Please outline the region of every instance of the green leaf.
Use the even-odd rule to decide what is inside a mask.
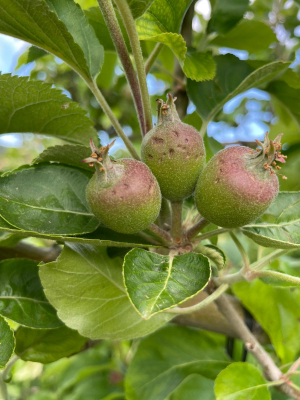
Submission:
[[[27,361],[38,362],[44,364],[50,363],[58,360],[61,358],[69,356],[80,351],[87,340],[75,331],[65,326],[55,329],[48,330],[40,329],[32,329],[24,327],[19,327],[15,333],[16,341],[16,347],[15,352],[22,360]]]
[[[130,364],[126,378],[125,384],[126,390],[126,398],[129,400],[164,400],[191,375],[206,378],[210,380],[214,380],[219,372],[228,365],[228,358],[225,353],[223,347],[223,343],[219,342],[213,334],[202,331],[198,331],[188,328],[176,326],[170,326],[160,330],[141,342]]]
[[[199,394],[201,393],[202,399],[209,400],[215,400],[214,389],[214,381],[202,377],[198,375],[191,375],[186,378],[172,396],[172,400],[199,400]]]
[[[222,371],[219,374],[215,382],[215,388],[216,400],[243,400],[247,399],[256,400],[271,400],[270,394],[266,385],[266,381],[265,381],[257,367],[248,363],[237,362],[230,365]]]
[[[24,259],[8,259],[0,262],[0,315],[10,319],[22,325],[34,328],[39,328],[50,329],[58,327],[62,325],[61,321],[57,317],[56,312],[53,307],[49,304],[44,294],[38,274],[38,269],[37,262]]]
[[[182,303],[195,295],[204,289],[210,279],[211,271],[209,262],[207,258],[199,254],[190,253],[182,255],[170,256],[165,256],[139,249],[132,249],[125,257],[123,267],[124,281],[127,293],[130,300],[137,311],[144,319],[149,319],[154,315]]]
[[[122,279],[121,265],[123,261],[119,258],[109,258],[104,247],[68,243],[57,261],[40,267],[40,275],[47,297],[57,310],[59,316],[70,328],[78,330],[81,335],[94,339],[109,339],[113,340],[130,339],[146,335],[156,330],[173,317],[169,315],[161,314],[156,316],[149,321],[144,321],[133,308],[126,294]]]
[[[91,168],[87,163],[83,163],[82,160],[90,156],[91,152],[90,148],[82,145],[64,145],[60,146],[58,145],[56,146],[49,147],[40,154],[37,158],[33,160],[33,164],[37,164],[47,162],[56,162],[87,170],[94,173],[94,168]]]
[[[230,31],[223,35],[215,37],[209,44],[215,46],[232,48],[236,49],[245,50],[251,54],[263,50],[267,49],[273,42],[277,42],[276,36],[271,27],[262,22],[253,20],[243,20]]]
[[[143,15],[153,2],[155,0],[127,0],[128,5],[129,4],[132,14],[135,19],[138,18]]]
[[[31,46],[28,51],[27,63],[29,63],[35,61],[40,58],[44,57],[45,56],[49,54],[44,50],[40,48],[35,46]]]
[[[262,326],[269,336],[279,357],[281,358],[283,363],[287,363],[293,361],[300,349],[300,344],[298,339],[300,334],[300,326],[299,322],[300,314],[300,295],[298,289],[280,288],[265,284],[258,279],[250,283],[246,282],[237,283],[233,287],[234,293]]]
[[[296,121],[299,128],[300,126],[300,89],[298,89],[291,87],[286,83],[282,81],[276,81],[270,83],[266,89],[270,93],[277,98],[277,99],[281,104],[289,113],[292,118]]]
[[[140,18],[136,22],[138,33],[144,38],[141,40],[145,40],[147,36],[149,37],[160,34],[166,32],[180,33],[180,31],[183,19],[188,9],[192,2],[192,0],[155,0],[150,7],[146,13]]]
[[[26,77],[11,76],[10,74],[0,75],[0,98],[1,102],[0,115],[0,133],[29,133],[41,134],[49,136],[54,136],[70,142],[88,144],[90,137],[98,144],[97,133],[93,127],[93,123],[91,119],[87,117],[86,112],[79,107],[77,103],[73,102],[59,90],[51,88],[51,84],[46,84],[40,81],[31,81]]]
[[[246,11],[247,11],[249,0],[212,0],[212,15],[207,27],[207,33],[216,32],[222,34],[224,34],[235,26],[243,16]]]
[[[72,35],[75,42],[79,45],[83,52],[91,75],[94,79],[99,73],[104,61],[104,51],[103,47],[99,42],[92,27],[89,24],[85,14],[82,10],[79,4],[77,4],[72,0],[45,0],[51,10],[55,12],[57,16],[66,26],[68,30]]]
[[[202,244],[198,245],[194,251],[198,253],[202,254],[208,258],[214,263],[218,270],[220,270],[224,268],[226,261],[226,257],[224,253],[221,249],[216,246],[212,245],[200,245]]]
[[[14,352],[15,344],[14,332],[13,331],[10,327],[9,325],[4,318],[0,316],[0,369],[4,368]]]
[[[195,105],[197,111],[206,125],[226,103],[234,97],[253,87],[257,87],[267,82],[275,77],[286,69],[291,64],[278,61],[267,64],[255,70],[245,61],[240,60],[233,55],[227,54],[228,55],[215,56],[214,59],[217,65],[217,71],[216,76],[213,81],[203,82],[196,83],[188,79],[187,84],[187,89],[189,97]]]
[[[0,17],[0,33],[15,37],[28,42],[49,52],[60,58],[81,74],[89,78],[91,77],[89,69],[83,52],[79,45],[75,42],[73,38],[62,21],[59,20],[55,13],[50,10],[44,0],[36,0],[32,1],[24,0],[1,0]]]
[[[180,34],[181,26],[184,17],[192,2],[191,0],[155,0],[145,14],[140,18],[136,22],[137,29],[140,40],[147,40],[162,43],[170,47],[178,59],[186,76],[193,80],[200,81],[211,79],[214,77],[216,67],[213,59],[210,53],[206,53],[196,52],[190,53],[186,56],[187,49],[186,44],[183,38]]]
[[[20,229],[27,231],[32,231],[49,235],[71,235],[94,231],[100,223],[90,211],[86,201],[85,190],[91,176],[87,171],[76,169],[68,166],[57,164],[45,165],[26,167],[20,170],[0,178],[0,214],[8,223]]]
[[[270,223],[259,222],[243,227],[242,232],[247,236],[260,245],[266,247],[273,247],[283,249],[296,248],[300,248],[300,192],[280,192],[274,202],[265,213],[274,217],[274,222]]]
[[[198,82],[201,81],[210,80],[214,78],[216,71],[216,65],[213,58],[211,53],[207,52],[195,52],[191,53],[187,53],[187,54],[184,60],[183,67],[183,71],[187,77]]]

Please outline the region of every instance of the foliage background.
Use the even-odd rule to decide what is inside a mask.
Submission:
[[[46,399],[87,400],[124,398],[124,376],[139,340],[132,342],[101,342],[94,347],[70,358],[64,358],[49,365],[20,361],[14,366],[13,378],[8,388],[12,399],[41,400]],[[226,145],[241,144],[253,146],[254,139],[262,140],[265,132],[269,130],[271,138],[284,131],[284,150],[290,160],[282,170],[288,181],[281,181],[281,190],[300,190],[299,172],[300,168],[300,123],[299,112],[291,113],[286,104],[263,90],[251,89],[227,102],[207,128],[209,148],[214,152]],[[235,43],[235,48],[225,47],[213,48],[214,54],[232,54],[242,60],[292,61],[290,75],[286,78],[293,88],[300,90],[300,3],[295,0],[251,0],[249,9],[244,16],[244,22],[255,20],[264,22],[275,32],[277,40],[270,46],[263,41],[258,32],[249,32],[247,41],[238,37],[225,42]],[[108,120],[83,82],[67,65],[50,54],[27,64],[28,44],[0,34],[0,69],[2,73],[11,72],[20,76],[29,76],[35,79],[50,83],[55,87],[63,89],[64,93],[85,108],[93,120],[103,146],[116,137]],[[97,80],[98,84],[122,125],[126,134],[133,140],[137,149],[140,142],[138,123],[123,72],[114,52],[107,52],[103,69]],[[47,147],[64,143],[58,139],[29,134],[3,134],[0,138],[0,170],[4,172],[30,162]],[[153,102],[152,110],[155,115],[155,97],[165,98],[167,92],[180,91],[180,76],[174,80],[173,71],[175,62],[173,53],[165,46],[148,78],[149,91]],[[204,33],[210,18],[211,6],[208,0],[196,1],[193,23],[193,47],[200,49],[205,39]],[[295,252],[288,257],[273,263],[272,268],[300,276],[299,253]],[[241,265],[241,259],[231,242],[225,237],[220,239],[218,244],[229,258],[227,268]],[[191,379],[185,382],[186,387],[193,386],[203,393],[203,398],[210,400],[212,383],[204,379],[196,382]],[[189,102],[186,109],[181,110],[181,115],[190,123],[198,127],[199,123],[194,104]],[[181,387],[168,398],[175,400],[185,400],[185,393],[189,393],[189,399],[198,399],[197,394],[192,395]],[[240,361],[244,355],[241,341],[236,341],[232,355],[234,361]],[[113,149],[116,157],[128,156],[121,139],[117,138],[117,142]],[[31,238],[25,240],[38,246],[50,245],[51,241]],[[225,336],[210,333],[211,338],[222,347],[225,343]],[[235,293],[243,300],[243,295],[250,287],[240,285],[235,287]],[[152,42],[142,42],[145,58],[155,46]],[[95,0],[80,0],[81,7],[86,8],[96,5]],[[281,327],[278,343],[289,339],[284,335],[288,330]],[[250,241],[242,239],[252,257],[254,249]],[[261,291],[266,298],[277,297],[278,293]],[[291,327],[289,334],[299,338],[298,329]],[[272,321],[263,328],[272,336]],[[295,109],[300,109],[300,94],[295,100]],[[273,398],[277,400],[285,398],[274,391]],[[256,307],[255,302],[247,307],[251,312]],[[260,255],[267,254],[268,250],[259,248]],[[247,361],[256,365],[254,359],[248,355]],[[263,317],[270,311],[264,308]],[[287,347],[295,345],[289,341]],[[249,303],[249,297],[244,301]]]

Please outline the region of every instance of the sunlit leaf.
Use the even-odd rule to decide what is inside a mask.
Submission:
[[[248,363],[237,362],[230,365],[222,371],[219,374],[215,382],[215,388],[216,400],[242,400],[246,399],[257,400],[271,400],[270,394],[267,387],[265,386],[266,382],[257,367]]]
[[[57,310],[59,316],[70,328],[78,330],[81,335],[94,339],[109,339],[114,340],[129,339],[146,335],[154,331],[171,319],[170,315],[161,314],[153,317],[150,322],[143,320],[133,308],[126,294],[122,278],[121,266],[123,261],[119,258],[110,258],[104,247],[74,244],[69,243],[57,261],[40,267],[40,275],[47,297]]]

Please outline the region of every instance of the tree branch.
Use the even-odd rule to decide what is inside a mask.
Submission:
[[[215,301],[219,309],[233,327],[237,334],[243,341],[245,346],[249,352],[251,352],[262,367],[267,378],[271,381],[279,381],[283,376],[282,371],[278,368],[269,354],[264,349],[255,337],[250,331],[242,319],[231,305],[227,298],[223,295]],[[284,383],[278,387],[278,389],[293,399],[300,399],[300,392],[298,391],[287,383]]]
[[[0,247],[0,260],[8,259],[13,258],[27,258],[38,261],[42,261],[46,263],[53,261],[55,261],[61,252],[61,249],[59,245],[54,245],[51,247],[39,247],[28,244],[23,242],[19,242],[16,246],[12,247]]]

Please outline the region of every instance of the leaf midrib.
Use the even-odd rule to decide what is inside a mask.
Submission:
[[[58,209],[50,209],[43,207],[39,207],[31,205],[25,203],[21,203],[17,201],[9,199],[9,202],[22,206],[34,209],[57,213],[65,213],[79,215],[83,215],[87,216],[96,217],[91,213],[86,213],[68,210]],[[8,200],[2,196],[0,196],[0,200],[1,199],[5,201]]]

